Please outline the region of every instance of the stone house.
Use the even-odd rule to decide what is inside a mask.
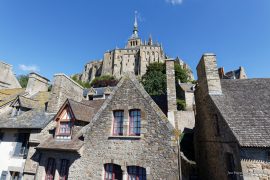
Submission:
[[[1,107],[2,109],[0,119],[0,166],[0,172],[1,180],[12,179],[22,179],[23,173],[27,173],[24,169],[29,150],[32,145],[36,143],[34,140],[35,135],[41,131],[41,129],[45,127],[52,117],[46,113],[46,105],[48,101],[49,97],[48,86],[48,80],[39,75],[35,73],[30,73],[28,84],[26,89],[19,88],[11,89],[5,89],[0,91],[2,93],[3,101],[1,101]],[[38,91],[34,90],[38,88]],[[32,88],[34,87],[39,87],[37,88]]]
[[[179,175],[178,152],[178,148],[173,131],[173,127],[168,120],[166,116],[147,93],[133,74],[126,74],[120,81],[111,94],[104,99],[91,99],[76,101],[70,99],[66,100],[58,110],[52,121],[44,128],[40,134],[40,142],[35,153],[29,154],[29,160],[34,164],[38,164],[37,168],[31,171],[36,172],[35,178],[40,179],[79,179],[125,179],[129,178],[152,179],[178,179]],[[29,177],[25,179],[33,179],[34,177]]]
[[[270,148],[269,130],[270,124],[270,118],[269,114],[270,106],[270,87],[269,85],[270,79],[220,79],[217,67],[216,58],[215,54],[204,54],[201,59],[197,67],[198,80],[198,84],[195,91],[196,111],[195,136],[195,150],[196,160],[199,170],[199,175],[201,179],[228,179],[237,180],[244,179],[253,180],[270,179],[270,160],[269,156]]]

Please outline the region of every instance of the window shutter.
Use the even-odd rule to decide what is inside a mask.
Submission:
[[[6,180],[7,178],[7,176],[8,172],[6,171],[2,171],[1,178],[1,180]]]
[[[17,136],[16,144],[14,152],[13,156],[14,155],[15,156],[19,156],[20,154],[21,149],[22,145],[22,139],[20,135],[21,134],[16,134]]]

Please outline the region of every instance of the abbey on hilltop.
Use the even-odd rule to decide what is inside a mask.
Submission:
[[[159,62],[164,62],[164,59],[166,59],[169,57],[164,53],[162,45],[158,42],[154,43],[150,34],[148,41],[142,41],[138,34],[138,25],[136,15],[133,30],[133,32],[126,45],[125,48],[116,48],[112,50],[105,52],[102,60],[92,60],[86,64],[84,69],[81,74],[76,74],[77,78],[78,79],[84,82],[90,82],[96,77],[103,75],[112,75],[116,77],[116,78],[120,78],[125,72],[134,72],[135,75],[140,76],[144,75],[146,71],[148,63]],[[180,63],[181,67],[187,70],[189,75],[190,79],[193,80],[193,75],[191,70],[189,66],[179,58],[176,58],[177,62]]]

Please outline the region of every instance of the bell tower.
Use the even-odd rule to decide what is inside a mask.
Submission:
[[[141,40],[138,35],[138,28],[137,15],[137,11],[135,11],[135,17],[133,29],[133,32],[130,38],[129,39],[126,47],[129,48],[133,48],[141,45]]]

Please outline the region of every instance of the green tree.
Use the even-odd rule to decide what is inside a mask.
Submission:
[[[141,82],[148,93],[149,95],[153,96],[162,95],[166,95],[167,82],[166,81],[166,67],[165,63],[150,63],[147,67],[146,73],[142,76]],[[178,81],[179,80],[184,83],[188,82],[188,75],[187,71],[182,68],[179,63],[175,62],[175,81],[176,85]],[[186,105],[184,100],[181,100],[178,96],[177,98],[177,109],[180,110],[184,110]],[[177,89],[180,86],[176,86]]]
[[[180,64],[175,62],[175,78],[177,82],[179,80],[183,83],[187,83],[189,81],[188,78],[188,74],[187,70],[183,69],[180,65]]]
[[[26,88],[28,81],[29,77],[26,75],[21,75],[17,76],[17,78],[19,82],[22,87],[22,88]]]
[[[156,95],[161,95],[166,94],[166,73],[165,75],[162,71],[150,70],[142,77],[142,83],[145,89],[151,96]]]
[[[116,86],[118,82],[118,81],[114,76],[108,75],[102,75],[104,76],[97,77],[92,80],[91,85],[91,86],[96,88],[99,87],[114,86]]]

